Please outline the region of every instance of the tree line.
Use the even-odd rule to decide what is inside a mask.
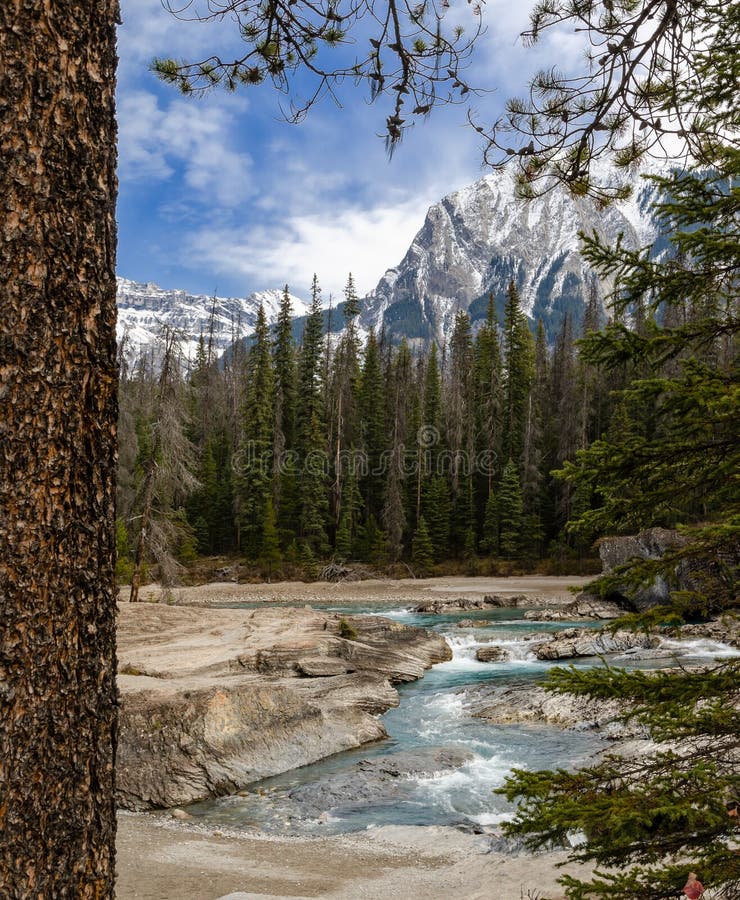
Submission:
[[[318,562],[330,558],[384,565],[404,561],[422,573],[447,560],[503,559],[530,562],[547,556],[572,560],[588,552],[590,541],[565,531],[569,519],[591,507],[591,493],[551,474],[618,422],[610,392],[623,385],[626,371],[605,374],[579,356],[572,321],[567,317],[550,347],[541,321],[531,330],[515,284],[509,284],[502,320],[497,319],[495,298],[490,296],[486,318],[474,329],[469,313],[459,310],[448,342],[421,350],[370,331],[363,341],[358,323],[360,306],[351,275],[345,288],[344,327],[339,335],[325,331],[319,280],[314,276],[310,308],[299,342],[294,339],[295,330],[287,284],[272,328],[260,307],[253,336],[220,359],[213,350],[213,334],[201,334],[194,360],[184,360],[175,333],[164,331],[159,346],[143,353],[132,367],[122,365],[119,476],[119,577],[128,578],[147,557],[165,583],[175,580],[178,567],[202,555],[241,555],[269,576],[289,564],[311,574]],[[594,286],[585,309],[583,332],[598,331],[604,314]]]

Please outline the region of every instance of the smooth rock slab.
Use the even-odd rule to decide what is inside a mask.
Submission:
[[[346,772],[327,776],[318,781],[299,786],[289,792],[288,799],[299,805],[301,817],[319,818],[323,813],[342,808],[372,804],[396,802],[408,789],[410,780],[422,776],[429,776],[459,768],[474,758],[471,752],[455,747],[443,747],[406,751],[362,761]]]

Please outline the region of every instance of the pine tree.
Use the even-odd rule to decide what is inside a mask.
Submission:
[[[148,408],[141,408],[138,424],[139,448],[137,464],[140,479],[139,488],[133,508],[137,514],[133,519],[139,527],[135,544],[130,596],[130,602],[137,602],[142,572],[147,559],[156,561],[159,577],[165,586],[169,586],[177,580],[179,566],[176,556],[176,548],[189,524],[178,512],[186,500],[187,494],[198,486],[194,473],[196,466],[195,449],[188,438],[187,406],[180,362],[181,350],[177,333],[166,327],[160,337],[161,360],[159,373]]]
[[[740,265],[737,119],[726,101],[737,59],[731,35],[740,27],[740,6],[705,2],[700,9],[680,2],[660,23],[659,37],[641,33],[634,50],[658,77],[643,99],[637,91],[639,129],[662,140],[661,117],[666,113],[682,126],[675,139],[686,140],[705,166],[651,179],[662,191],[655,211],[675,253],[650,254],[649,249],[629,250],[621,242],[607,247],[596,236],[584,240],[584,255],[604,281],[615,278],[618,286],[609,299],[612,321],[602,332],[590,332],[580,344],[584,363],[626,375],[609,431],[562,468],[563,477],[594,492],[592,503],[570,527],[597,535],[658,525],[681,525],[686,542],[658,559],[632,563],[616,574],[624,594],[659,575],[673,584],[678,563],[696,573],[697,589],[672,593],[670,603],[627,620],[633,626],[706,617],[737,606],[737,571],[740,558],[740,512],[734,476],[740,468],[740,443],[737,439],[738,359],[738,273]],[[579,830],[586,839],[570,856],[599,866],[591,879],[563,878],[569,898],[667,898],[676,896],[691,869],[722,898],[739,896],[740,880],[735,829],[723,802],[738,795],[737,736],[740,731],[740,666],[733,660],[688,671],[648,672],[598,668],[586,671],[554,670],[547,686],[559,692],[620,701],[622,722],[634,721],[649,729],[655,749],[639,759],[611,756],[579,772],[516,772],[505,789],[510,800],[519,800],[518,812],[506,830],[526,838],[531,847],[563,841],[567,834]],[[609,19],[590,19],[591,43],[626,47],[637,17],[646,15],[646,3],[610,7]],[[621,135],[635,122],[623,99],[629,93],[622,82],[618,102],[608,90],[593,102],[607,104]],[[558,115],[568,108],[568,87],[554,77],[551,89],[558,92]],[[541,22],[568,20],[575,12],[556,3]],[[621,152],[624,164],[637,157],[647,141],[642,139]],[[592,589],[607,592],[615,578],[605,576]],[[579,173],[581,189],[589,190],[589,180]],[[587,155],[577,162],[588,172]],[[614,146],[610,135],[600,146]],[[693,124],[684,131],[684,116]]]
[[[274,433],[274,378],[269,331],[263,306],[260,304],[255,327],[254,340],[246,362],[239,470],[237,474],[237,494],[244,550],[255,557],[258,553],[263,530],[267,498],[272,496],[273,449]]]
[[[504,391],[504,428],[502,440],[503,459],[513,459],[518,466],[522,458],[529,396],[534,376],[534,343],[524,314],[521,310],[518,291],[513,281],[509,284],[505,309],[504,334],[505,366]]]
[[[510,458],[505,467],[497,493],[497,512],[499,531],[499,548],[501,555],[507,558],[517,557],[521,549],[522,509],[522,492],[517,467]]]
[[[361,479],[361,490],[366,515],[375,517],[376,523],[382,512],[385,481],[388,475],[382,468],[383,455],[387,445],[385,429],[385,385],[381,365],[380,350],[373,330],[371,328],[366,344],[359,388],[358,404],[362,442],[366,470]]]
[[[412,544],[412,559],[414,563],[424,575],[432,570],[434,562],[434,550],[424,517],[422,516],[413,537]]]

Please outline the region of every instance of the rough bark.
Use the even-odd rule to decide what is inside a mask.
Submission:
[[[97,898],[113,896],[115,818],[114,787],[115,717],[114,483],[116,444],[115,245],[115,0],[4,0],[0,5],[0,620],[0,895],[4,898]]]

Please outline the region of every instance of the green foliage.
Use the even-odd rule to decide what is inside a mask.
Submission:
[[[120,585],[129,583],[133,574],[133,561],[130,555],[128,539],[128,534],[125,523],[120,519],[116,519],[116,583]]]
[[[352,626],[345,618],[340,618],[339,623],[339,634],[341,638],[352,641],[356,641],[358,637],[356,630]]]
[[[591,589],[631,594],[660,575],[675,589],[677,571],[690,577],[693,589],[675,590],[667,604],[627,618],[629,626],[651,628],[737,609],[740,544],[738,408],[738,278],[740,255],[737,224],[740,213],[738,120],[731,108],[709,100],[738,63],[733,46],[716,39],[740,20],[740,9],[713,2],[698,5],[679,3],[655,42],[672,41],[660,85],[648,85],[638,102],[651,108],[639,127],[661,127],[654,110],[670,108],[676,121],[693,120],[690,133],[681,133],[707,166],[652,178],[661,190],[656,212],[668,236],[669,252],[655,255],[649,248],[629,249],[621,240],[608,247],[596,235],[584,237],[584,254],[599,276],[616,284],[610,300],[612,319],[604,330],[590,330],[581,342],[580,357],[586,390],[595,388],[594,372],[616,383],[616,412],[600,436],[559,469],[558,474],[582,494],[571,510],[570,530],[584,540],[611,532],[633,531],[652,525],[678,526],[684,536],[659,560],[636,560],[599,580]],[[740,896],[740,872],[735,825],[724,805],[739,794],[740,667],[735,660],[708,667],[655,673],[609,669],[553,670],[545,685],[554,691],[620,702],[620,721],[642,724],[657,746],[644,757],[612,756],[577,772],[515,772],[502,791],[519,805],[508,833],[524,836],[532,847],[566,843],[570,834],[581,833],[586,840],[571,851],[571,858],[597,863],[592,878],[563,877],[567,897],[656,900],[676,897],[691,870],[721,898]],[[586,11],[609,10],[614,21],[591,19],[592,41],[613,41],[627,19],[645,12],[646,3],[615,5],[588,3]],[[538,8],[539,24],[576,15],[558,2]],[[712,50],[711,56],[691,41],[700,20]],[[708,94],[701,95],[701,78],[708,79]]]
[[[245,551],[254,558],[258,557],[268,497],[272,497],[274,453],[274,416],[275,382],[269,331],[263,306],[260,304],[255,329],[254,341],[246,361],[245,386],[243,402],[242,429],[243,438],[237,476],[237,499]]]
[[[434,561],[434,549],[424,517],[422,516],[420,520],[419,525],[414,534],[412,542],[412,560],[422,573],[427,573],[431,571]]]
[[[498,540],[500,554],[511,559],[519,554],[521,546],[522,510],[522,494],[519,476],[513,460],[509,459],[504,470],[497,492],[497,516],[499,532]]]
[[[509,285],[505,310],[504,333],[505,367],[503,417],[504,421],[504,431],[502,443],[503,459],[521,460],[523,454],[526,424],[528,401],[534,377],[535,345],[525,316],[521,309],[518,291],[513,281]]]
[[[735,760],[740,730],[740,664],[734,660],[688,676],[683,672],[629,672],[605,667],[586,672],[573,669],[553,669],[544,685],[555,692],[604,700],[617,699],[624,710],[617,721],[638,723],[648,728],[658,748],[643,759],[612,756],[577,772],[515,772],[501,791],[511,800],[522,798],[514,820],[505,827],[508,833],[525,837],[530,848],[569,843],[569,836],[582,831],[587,841],[572,851],[573,858],[612,868],[609,872],[598,870],[588,883],[572,877],[562,879],[570,898],[675,898],[690,869],[699,872],[704,885],[725,886],[721,896],[730,897],[740,884],[740,865],[732,848],[736,831],[724,805],[727,799],[738,796],[740,781]]]
[[[260,552],[261,561],[267,571],[268,580],[282,564],[282,558],[274,508],[272,500],[269,496],[266,502],[262,532]]]

